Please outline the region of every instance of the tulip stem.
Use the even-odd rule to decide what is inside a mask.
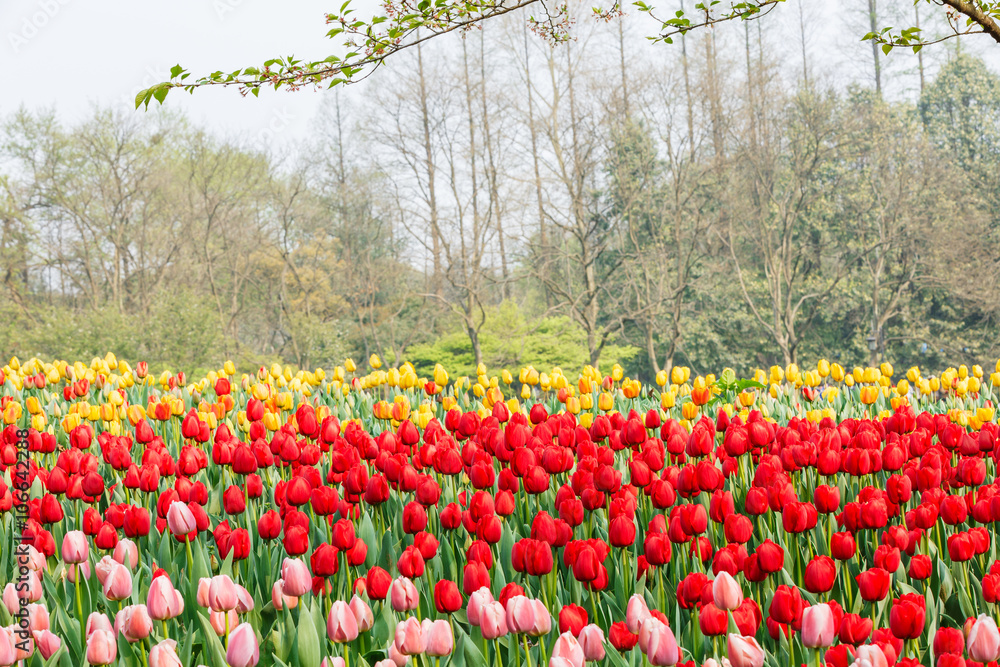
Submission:
[[[350,663],[349,662],[349,653],[348,644],[344,643],[343,655],[344,663],[345,667],[349,667]]]
[[[187,560],[188,572],[187,570],[188,577],[193,577],[193,557],[190,542],[190,534],[188,534],[185,539],[186,554]]]
[[[86,623],[83,613],[81,587],[82,569],[79,563],[74,565],[75,571],[75,591],[77,612],[80,623],[80,631],[82,644],[86,649]]]
[[[164,639],[169,639],[169,635],[168,628],[166,622],[166,620],[161,620],[162,627],[163,631]]]
[[[530,650],[528,644],[527,635],[522,635],[522,639],[524,644],[527,667],[531,667],[532,663],[530,654]]]
[[[230,626],[229,611],[224,612],[225,618],[225,626],[224,647],[228,652],[228,646],[230,630]]]
[[[145,640],[140,640],[140,646],[142,658],[142,663],[144,667],[148,667],[148,663],[147,654],[145,647]]]

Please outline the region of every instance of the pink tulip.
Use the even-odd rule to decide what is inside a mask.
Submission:
[[[647,653],[649,640],[653,633],[657,631],[662,622],[658,618],[650,616],[642,622],[638,633],[638,643],[640,650],[643,654]]]
[[[259,645],[253,627],[248,623],[242,623],[229,634],[229,643],[226,655],[226,660],[230,667],[253,667],[259,662]]]
[[[152,633],[153,623],[144,604],[126,606],[116,614],[115,632],[123,635],[129,643],[133,643],[144,640]]]
[[[424,652],[428,655],[438,657],[449,655],[452,653],[454,646],[454,638],[450,623],[445,620],[433,620],[425,619],[422,624],[421,629],[425,646]]]
[[[61,639],[56,635],[48,630],[40,630],[32,633],[37,649],[44,659],[47,660],[59,650],[62,644]]]
[[[482,610],[486,605],[495,601],[488,587],[483,587],[471,594],[467,606],[467,618],[470,624],[474,626],[479,626]]]
[[[311,590],[312,584],[312,578],[307,567],[304,562],[298,559],[290,558],[285,558],[282,565],[281,578],[283,581],[283,594],[289,596],[298,598]]]
[[[650,664],[659,667],[676,665],[680,658],[680,653],[674,636],[669,626],[657,620],[658,625],[654,626],[648,637],[646,654]],[[643,628],[651,621],[647,620],[644,624]]]
[[[28,545],[27,565],[29,569],[40,574],[46,567],[46,557],[32,545]],[[18,557],[18,564],[24,564],[23,557]]]
[[[199,578],[196,596],[196,601],[199,606],[203,608],[209,608],[209,592],[212,579],[207,577]]]
[[[29,604],[27,607],[29,623],[29,630],[33,631],[50,630],[50,622],[49,613],[44,604]]]
[[[188,505],[178,500],[174,500],[167,511],[166,522],[171,533],[177,536],[185,536],[197,530],[197,524],[195,518]]]
[[[870,644],[859,647],[855,653],[855,662],[851,664],[855,667],[888,667],[888,661],[883,651],[879,646]]]
[[[388,652],[388,658],[397,667],[404,667],[410,660],[409,656],[402,654],[394,640],[390,645]]]
[[[548,667],[576,667],[576,665],[570,660],[566,658],[558,656],[554,656],[549,659]]]
[[[118,564],[112,557],[106,555],[99,560],[95,567],[96,574],[99,582],[103,585],[107,577],[115,565]]]
[[[148,658],[148,667],[183,667],[181,662],[176,652],[176,641],[167,639],[160,642],[151,648]]]
[[[649,610],[644,598],[641,595],[635,594],[629,599],[626,610],[626,625],[631,633],[637,634],[643,623],[646,619],[651,617]]]
[[[138,551],[135,543],[127,538],[121,538],[117,544],[113,552],[113,559],[132,570],[135,570],[138,563]]]
[[[483,606],[480,613],[480,629],[485,639],[492,640],[504,636],[509,632],[508,626],[506,620],[506,612],[500,602],[493,601]]]
[[[14,635],[15,641],[15,648],[16,660],[21,664],[32,656],[35,650],[35,646],[33,636],[29,633],[26,637],[20,634],[13,624],[10,629]]]
[[[417,655],[423,652],[425,647],[421,624],[415,617],[409,617],[405,620],[397,623],[395,634],[394,642],[401,654],[406,655]]]
[[[113,632],[113,628],[111,623],[107,616],[99,612],[92,612],[87,619],[85,627],[85,634],[88,638],[95,632],[99,630],[105,630],[109,632]]]
[[[563,658],[567,660],[575,667],[583,667],[584,659],[584,653],[583,649],[571,632],[563,632],[557,639],[553,647],[551,655],[554,658]]]
[[[250,594],[242,585],[236,584],[237,600],[236,612],[239,614],[243,614],[253,610],[255,605],[253,597]]]
[[[336,643],[344,643],[353,641],[357,638],[359,633],[357,620],[348,603],[341,601],[334,602],[328,615],[327,624],[327,632],[330,640]]]
[[[76,582],[78,571],[83,579],[81,580],[89,580],[91,575],[91,567],[89,562],[82,562],[84,563],[70,565],[67,569],[67,578],[69,582],[75,584]]]
[[[713,658],[709,658],[703,662],[701,667],[720,667],[719,663]]]
[[[982,613],[972,626],[967,639],[967,648],[969,657],[974,661],[984,663],[997,660],[1000,653],[1000,633],[994,619]]]
[[[412,581],[404,577],[399,577],[393,581],[390,590],[390,602],[394,611],[400,612],[417,609],[419,604],[419,595],[415,586]]]
[[[733,577],[726,571],[721,571],[714,580],[712,588],[714,604],[720,609],[727,610],[733,610],[739,607],[743,600],[743,594],[739,585]]]
[[[729,634],[727,638],[727,655],[732,667],[762,667],[765,657],[765,653],[754,637],[734,634]]]
[[[89,546],[87,537],[82,531],[74,530],[66,533],[63,539],[61,547],[61,554],[63,561],[69,564],[76,564],[86,561],[89,555]]]
[[[375,663],[374,667],[401,667],[390,658],[386,658]]]
[[[7,666],[15,664],[17,661],[16,640],[10,627],[0,628],[0,665]]]
[[[602,629],[595,624],[588,624],[581,630],[578,640],[584,652],[584,657],[586,661],[599,661],[604,659],[605,655],[605,637]]]
[[[298,597],[284,595],[283,590],[284,580],[278,579],[272,587],[272,604],[275,610],[281,610],[285,608],[290,609],[294,609],[298,604]]]
[[[116,601],[123,600],[131,596],[133,587],[131,572],[124,566],[116,562],[103,583],[103,590],[104,594],[109,600]]]
[[[543,603],[539,600],[531,600],[520,594],[509,599],[506,606],[507,626],[510,632],[528,634],[532,636],[539,636],[548,633],[551,629],[551,616]]]
[[[357,595],[354,595],[351,600],[349,606],[356,619],[359,633],[368,631],[373,627],[374,623],[373,611],[369,605]]]
[[[115,661],[117,654],[117,643],[114,635],[110,630],[102,629],[97,629],[87,638],[86,657],[87,662],[92,665],[109,665]]]
[[[3,590],[3,602],[8,611],[12,616],[17,613],[20,607],[20,603],[14,583],[8,583]]]
[[[184,609],[184,602],[182,596],[173,586],[168,577],[162,576],[153,579],[152,583],[148,592],[146,605],[148,613],[153,620],[159,621],[168,620],[181,614]]]
[[[328,657],[323,659],[320,667],[346,667],[346,662],[343,657]]]
[[[801,628],[801,634],[803,645],[809,648],[823,648],[831,646],[837,633],[837,628],[831,608],[826,604],[818,604],[806,608],[803,612]]]
[[[228,575],[219,575],[211,578],[208,597],[209,606],[213,611],[220,612],[227,612],[235,609],[238,602],[238,597],[235,583],[232,580]]]
[[[235,629],[239,624],[239,619],[235,610],[231,610],[223,612],[209,610],[209,619],[215,633],[220,637],[224,637],[227,633]]]
[[[29,602],[37,602],[43,597],[43,588],[40,571],[34,571],[27,578],[26,582],[28,587],[27,591],[21,591],[19,597],[26,599]]]

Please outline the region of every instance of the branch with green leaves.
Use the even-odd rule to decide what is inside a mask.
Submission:
[[[911,48],[915,54],[924,47],[955,38],[978,34],[988,35],[1000,44],[1000,2],[993,2],[982,0],[915,0],[915,5],[922,1],[943,8],[949,32],[940,37],[926,38],[922,35],[922,28],[914,27],[896,30],[892,27],[886,27],[876,32],[869,32],[861,39],[865,41],[873,41],[880,45],[883,52],[887,55],[896,47]]]
[[[218,71],[196,79],[179,65],[171,69],[171,79],[140,91],[135,100],[136,108],[149,105],[152,100],[162,103],[171,89],[190,91],[209,86],[235,87],[242,94],[258,95],[262,88],[295,90],[305,86],[328,87],[359,81],[370,75],[390,56],[442,35],[470,30],[491,19],[535,5],[540,9],[539,15],[530,15],[527,20],[534,32],[553,42],[569,40],[572,20],[565,0],[492,0],[382,0],[381,12],[368,20],[356,18],[348,0],[337,13],[327,14],[328,38],[343,38],[344,55],[331,55],[321,60],[307,61],[288,56],[271,59],[262,64],[228,72]],[[915,53],[925,46],[956,37],[974,34],[987,34],[1000,44],[1000,0],[913,0],[938,6],[944,11],[950,31],[945,37],[924,39],[918,26],[897,30],[890,27],[866,34],[863,39],[878,42],[886,54],[898,47],[912,48]],[[654,42],[672,43],[675,36],[734,20],[748,21],[762,18],[786,0],[703,1],[696,4],[691,14],[678,9],[671,18],[657,18],[654,7],[643,0],[634,0],[633,5],[660,23],[658,34],[649,38]],[[616,1],[610,8],[594,7],[593,12],[598,20],[609,20],[623,15],[620,3]]]

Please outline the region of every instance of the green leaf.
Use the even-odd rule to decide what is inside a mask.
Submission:
[[[215,667],[228,667],[226,660],[225,651],[208,618],[205,614],[198,612],[194,615],[196,615],[201,625],[205,648],[208,654],[202,653],[202,659],[211,658],[212,662]]]
[[[308,613],[301,613],[299,619],[297,634],[298,653],[299,663],[305,667],[318,667],[320,664],[320,648],[319,637],[312,614]]]

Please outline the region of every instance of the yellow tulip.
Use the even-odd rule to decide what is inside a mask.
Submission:
[[[616,363],[612,368],[611,376],[614,381],[617,382],[621,381],[624,376],[624,369],[620,365]]]
[[[686,381],[685,374],[683,368],[679,366],[674,366],[671,370],[670,374],[672,383],[679,385]]]
[[[531,398],[531,388],[529,384],[523,384],[521,388],[520,394],[522,399],[527,400]]]
[[[890,377],[893,375],[894,370],[892,364],[888,362],[883,362],[880,366],[880,371],[883,376]]]
[[[827,377],[830,373],[830,365],[828,361],[824,359],[820,359],[817,363],[817,371],[821,378]]]
[[[513,377],[509,370],[504,369],[501,373],[501,376],[504,383],[508,385],[512,384],[513,380]]]
[[[67,415],[61,423],[63,430],[67,434],[80,425],[81,421],[80,416],[75,413]]]
[[[697,418],[699,411],[699,407],[693,402],[689,401],[682,404],[681,408],[682,416],[685,420],[693,420]]]
[[[584,410],[592,410],[594,403],[593,394],[588,393],[582,395],[579,397],[581,408]]]
[[[582,427],[588,429],[590,428],[593,422],[593,413],[586,412],[581,414],[579,418],[579,422]]]
[[[660,397],[661,406],[664,410],[668,410],[675,407],[676,401],[676,397],[675,393],[671,391],[661,392]]]
[[[605,412],[612,410],[614,403],[613,395],[608,392],[601,392],[598,398],[598,408]]]

